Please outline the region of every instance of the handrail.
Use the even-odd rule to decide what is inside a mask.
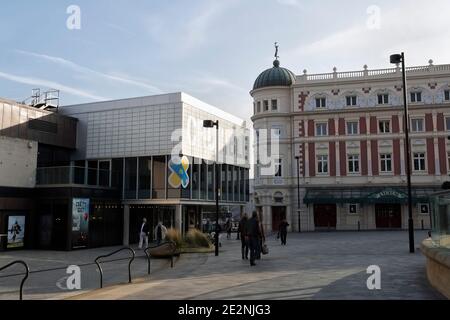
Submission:
[[[134,261],[135,257],[135,252],[132,248],[128,247],[123,247],[125,248],[121,248],[111,253],[106,255],[98,256],[94,261],[98,268],[100,272],[100,288],[103,288],[103,271],[98,260],[100,259],[109,257],[119,252],[126,250],[130,251],[132,254],[132,256],[130,260],[128,265],[129,279],[129,283],[133,282],[132,281],[131,276],[131,263]]]
[[[151,260],[150,258],[151,256],[147,250],[157,248],[167,244],[168,243],[172,244],[173,248],[174,247],[171,254],[171,268],[175,267],[174,266],[173,259],[176,249],[176,244],[174,241],[170,240],[171,241],[167,241],[159,245],[148,247],[145,250],[144,248],[144,252],[147,258],[148,262],[148,273],[150,276],[151,264]]]
[[[25,268],[26,269],[25,276],[22,280],[20,286],[20,300],[23,300],[23,286],[26,280],[28,279],[30,271],[27,263],[21,260],[17,260],[12,262],[7,265],[0,268],[0,272],[16,264],[22,264]]]

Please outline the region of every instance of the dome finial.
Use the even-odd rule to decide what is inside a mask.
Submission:
[[[275,42],[275,58],[277,61],[279,57],[278,54],[279,47],[278,42]]]
[[[278,54],[279,48],[278,42],[275,42],[274,47],[275,45],[275,56],[274,54],[275,59],[273,63],[273,65],[276,69],[277,68],[280,66],[280,63],[278,59],[279,58]]]

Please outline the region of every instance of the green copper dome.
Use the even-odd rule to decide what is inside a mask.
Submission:
[[[295,83],[295,77],[294,73],[289,70],[285,68],[280,67],[280,64],[278,60],[275,60],[272,68],[266,70],[259,75],[254,84],[253,89],[254,90],[267,87],[278,86],[284,86],[288,87]]]

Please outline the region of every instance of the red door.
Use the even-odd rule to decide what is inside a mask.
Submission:
[[[278,232],[279,230],[279,226],[282,220],[286,219],[286,207],[272,207],[272,231],[274,232]]]
[[[328,228],[326,229],[332,228],[336,228],[337,221],[336,208],[336,204],[323,204],[325,205],[319,204],[321,205],[314,205],[314,217],[315,227],[318,228]]]
[[[376,227],[383,229],[401,229],[401,209],[400,205],[396,204],[379,204],[375,206],[376,214]]]

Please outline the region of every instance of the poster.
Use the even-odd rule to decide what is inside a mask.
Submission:
[[[89,219],[90,200],[86,199],[74,198],[72,205],[72,248],[82,248],[88,246]]]
[[[7,249],[22,248],[24,247],[25,225],[25,216],[9,216],[8,221],[8,236]]]

